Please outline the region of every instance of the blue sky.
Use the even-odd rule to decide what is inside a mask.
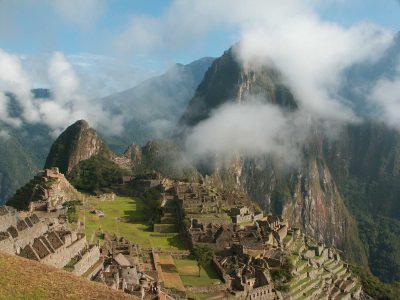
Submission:
[[[57,50],[69,54],[85,53],[108,54],[112,52],[108,46],[107,40],[122,30],[126,25],[130,17],[137,15],[148,15],[156,18],[162,15],[171,2],[167,0],[138,1],[124,0],[115,0],[107,1],[104,11],[100,17],[92,24],[82,27],[61,18],[48,3],[39,1],[20,1],[23,5],[9,5],[7,0],[0,2],[0,7],[2,11],[2,17],[0,35],[0,48],[6,49],[10,51],[25,54],[37,54]],[[346,26],[362,21],[371,21],[396,31],[400,31],[400,6],[397,0],[350,0],[348,1],[328,1],[324,4],[319,5],[318,10],[322,19],[333,21]],[[204,51],[203,56],[218,56],[232,43],[233,37],[229,32],[213,32],[206,40],[200,49]],[[166,57],[160,56],[160,62],[169,59],[179,62],[186,63],[198,58],[201,54],[189,49],[171,53]],[[4,18],[7,13],[8,17]]]
[[[175,62],[188,63],[200,57],[209,56],[217,57],[233,43],[240,39],[235,26],[222,26],[218,28],[195,31],[200,36],[195,36],[191,39],[184,36],[182,44],[175,47],[165,47],[166,40],[159,44],[160,50],[138,49],[136,44],[124,52],[114,45],[121,36],[128,36],[127,29],[133,20],[137,20],[139,16],[153,20],[163,19],[170,8],[172,1],[166,0],[139,1],[123,0],[90,0],[84,1],[62,0],[24,0],[18,1],[0,0],[0,48],[12,53],[31,58],[28,62],[28,68],[31,68],[32,60],[36,63],[45,56],[55,51],[59,51],[65,54],[77,68],[84,72],[103,72],[97,67],[89,67],[98,56],[104,57],[104,68],[110,69],[111,64],[123,66],[122,70],[112,70],[109,76],[114,73],[120,73],[121,81],[125,80],[124,84],[113,89],[122,89],[134,84],[145,78],[162,72]],[[342,26],[347,27],[359,22],[366,21],[378,24],[396,32],[400,30],[400,5],[398,0],[324,0],[308,0],[312,2],[317,2],[316,11],[323,20],[337,23]],[[88,2],[87,7],[81,6],[82,2]],[[43,81],[38,77],[38,86]],[[169,32],[172,38],[174,38],[174,32]],[[129,39],[124,38],[122,44]],[[227,14],[231,13],[227,7]],[[126,80],[126,76],[133,79]],[[81,62],[86,59],[86,63]]]

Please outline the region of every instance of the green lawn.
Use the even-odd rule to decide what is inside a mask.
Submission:
[[[198,269],[196,260],[188,259],[175,259],[174,261],[177,268],[180,276],[185,286],[203,286],[212,284],[216,284],[221,282],[219,277],[211,265],[210,265],[205,268],[202,267],[200,277],[198,275]]]
[[[119,236],[122,236],[143,247],[153,247],[167,249],[181,250],[185,249],[177,233],[160,236],[151,231],[147,223],[150,217],[146,214],[145,205],[141,199],[128,197],[123,197],[117,196],[114,201],[107,200],[101,201],[95,197],[88,197],[85,205],[86,209],[82,206],[78,206],[78,213],[80,220],[86,223],[85,229],[87,237],[89,241],[95,242],[94,232],[97,230],[103,230],[104,232],[113,233]],[[89,212],[93,208],[103,211],[105,215],[104,217],[99,217]]]

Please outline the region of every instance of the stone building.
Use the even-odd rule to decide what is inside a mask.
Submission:
[[[214,257],[213,262],[215,268],[236,298],[246,300],[254,299],[259,300],[277,299],[277,295],[273,289],[273,285],[271,277],[268,270],[268,265],[267,261],[261,258],[254,258],[251,256],[243,254],[239,255],[233,253],[229,256],[218,256]]]
[[[89,246],[85,236],[74,231],[64,230],[55,230],[44,218],[40,218],[35,214],[31,214],[23,212],[18,212],[12,208],[4,206],[0,208],[0,229],[5,230],[0,232],[0,250],[13,255],[19,255],[26,258],[31,259],[59,268],[68,267],[70,271],[77,275],[83,275],[91,268],[95,265],[101,265],[100,252],[98,246]]]

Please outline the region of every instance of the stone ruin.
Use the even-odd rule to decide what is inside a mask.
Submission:
[[[105,244],[103,245],[102,252],[105,258],[104,268],[97,275],[94,280],[105,284],[111,288],[135,295],[139,297],[143,297],[147,294],[157,293],[157,284],[155,278],[144,272],[143,267],[140,262],[142,253],[138,246],[132,243],[128,240],[122,237],[106,235],[105,238]]]
[[[36,213],[23,212],[19,212],[12,208],[5,206],[0,206],[0,250],[13,255],[18,255],[30,259],[58,268],[63,268],[68,267],[71,272],[77,275],[83,275],[96,264],[100,265],[101,261],[99,247],[89,245],[84,234],[81,234],[74,231],[66,230],[64,225],[52,226],[53,222],[49,223],[47,219],[38,217]],[[90,277],[91,273],[86,275]]]
[[[14,206],[31,212],[36,211],[54,211],[60,209],[65,202],[75,200],[82,200],[83,196],[70,184],[63,174],[59,172],[58,168],[52,168],[41,171],[29,182],[24,186],[17,190],[14,196],[7,202]]]
[[[213,258],[213,263],[217,271],[224,281],[228,288],[232,291],[236,298],[241,299],[254,299],[259,300],[278,299],[277,295],[273,287],[274,286],[271,277],[267,260],[263,258],[255,258],[249,255],[243,254],[239,255],[233,252],[232,255],[224,256],[217,256]]]

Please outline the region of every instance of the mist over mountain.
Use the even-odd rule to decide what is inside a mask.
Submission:
[[[195,61],[187,65],[178,64],[169,69],[165,74],[148,80],[130,89],[117,94],[108,96],[100,100],[106,109],[109,109],[114,112],[123,115],[124,119],[124,131],[121,135],[113,136],[105,136],[105,140],[107,141],[111,148],[118,152],[122,152],[125,148],[127,144],[133,143],[143,145],[148,141],[155,138],[164,138],[170,136],[193,94],[204,75],[214,59],[206,57]]]
[[[122,114],[124,118],[124,132],[118,135],[110,135],[108,129],[104,130],[103,125],[97,128],[101,137],[105,139],[110,148],[121,154],[127,146],[134,142],[140,145],[145,145],[151,139],[167,137],[185,109],[187,103],[193,95],[198,84],[201,80],[205,72],[212,62],[213,58],[204,58],[187,65],[175,65],[163,75],[149,79],[130,90],[99,100],[106,111],[108,111],[116,116]],[[25,183],[40,169],[44,166],[50,148],[55,138],[52,133],[53,129],[48,124],[39,122],[34,124],[23,122],[17,127],[0,121],[0,138],[1,142],[0,161],[0,202],[4,202],[13,194],[16,189]],[[15,96],[8,94],[9,101],[7,111],[11,118],[20,119],[23,111]],[[36,89],[32,91],[35,101],[45,102],[53,96],[49,89]]]
[[[315,238],[343,249],[348,258],[361,264],[368,264],[372,271],[384,281],[400,280],[399,257],[395,249],[400,240],[390,233],[389,225],[396,233],[398,229],[398,162],[400,158],[397,144],[400,134],[395,125],[385,117],[386,102],[378,102],[378,110],[371,114],[372,106],[368,95],[383,81],[396,80],[397,68],[394,63],[398,61],[400,43],[397,36],[390,48],[377,61],[360,64],[344,69],[345,84],[339,96],[349,108],[341,109],[345,116],[349,110],[359,117],[352,121],[341,117],[334,119],[324,113],[307,109],[308,104],[303,102],[283,73],[274,67],[253,68],[240,63],[240,50],[231,49],[215,62],[205,75],[176,130],[176,140],[186,147],[187,154],[193,158],[204,175],[215,184],[246,192],[265,210],[284,215],[291,221],[293,226],[298,226]],[[349,86],[352,93],[364,90],[363,99],[350,93]],[[386,244],[383,239],[389,234],[394,241]],[[357,107],[362,102],[367,111]],[[355,71],[359,68],[370,71]]]

